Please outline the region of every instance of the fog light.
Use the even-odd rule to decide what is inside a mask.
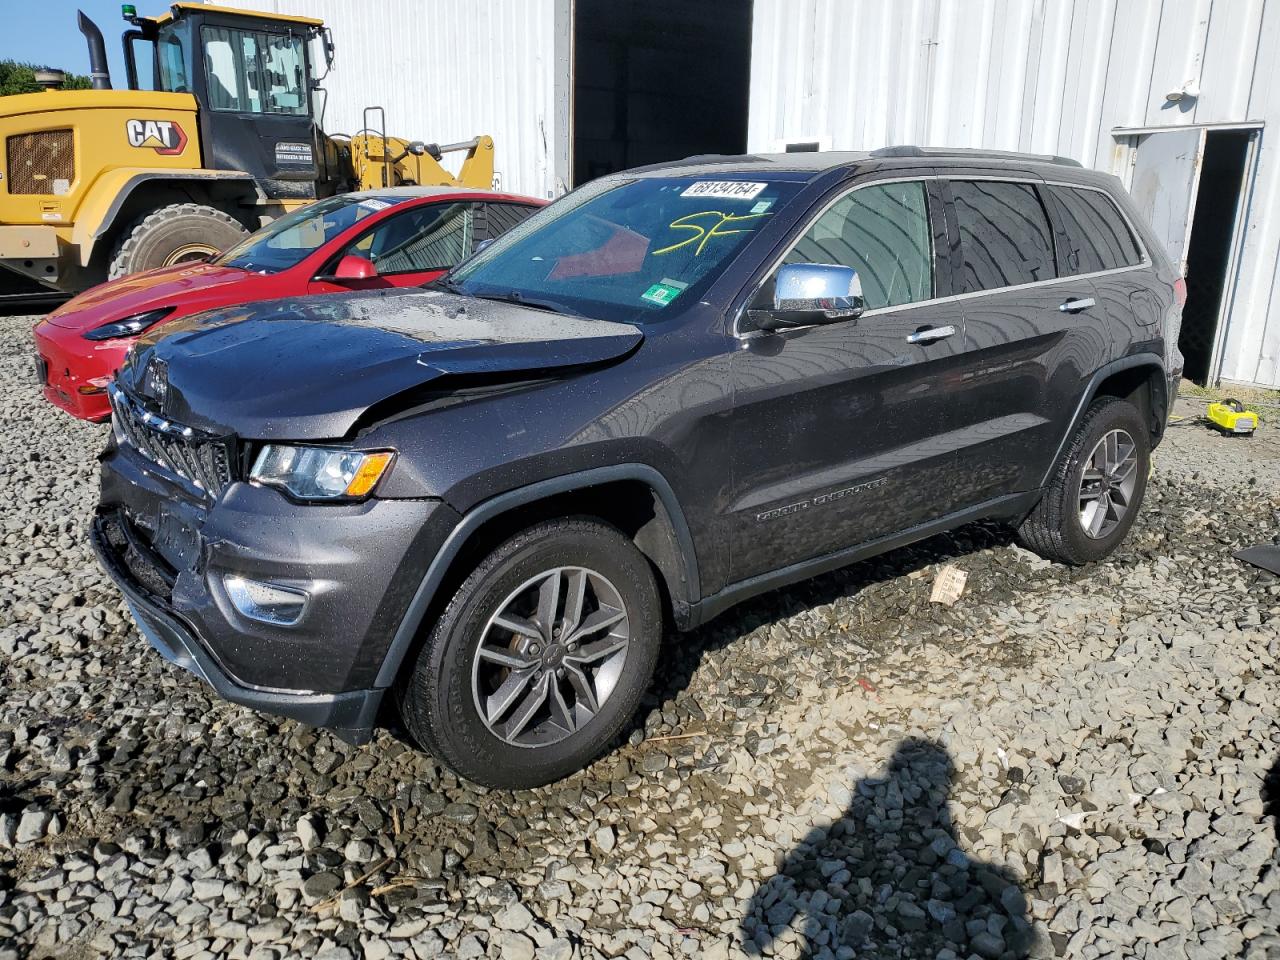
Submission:
[[[308,597],[304,591],[234,575],[224,575],[223,581],[232,604],[244,617],[275,625],[292,626],[301,619]]]

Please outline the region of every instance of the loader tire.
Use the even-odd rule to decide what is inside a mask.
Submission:
[[[111,257],[108,278],[113,280],[134,273],[207,257],[220,253],[244,237],[247,231],[241,223],[223,211],[203,204],[181,203],[163,207],[143,215],[122,232]]]

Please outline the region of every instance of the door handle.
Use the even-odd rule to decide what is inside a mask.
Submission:
[[[924,344],[947,338],[954,335],[957,331],[955,326],[950,324],[942,326],[922,328],[907,336],[906,341],[912,344]]]
[[[1085,298],[1074,298],[1064,301],[1059,307],[1060,311],[1066,313],[1078,313],[1093,307],[1097,304],[1094,297],[1087,297]]]

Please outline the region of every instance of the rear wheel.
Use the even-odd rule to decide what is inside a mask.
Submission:
[[[1150,435],[1137,408],[1125,401],[1107,397],[1093,401],[1055,472],[1040,502],[1018,529],[1021,544],[1049,559],[1073,565],[1099,560],[1111,554],[1131,529],[1144,498],[1150,466]]]
[[[204,259],[221,252],[242,239],[248,233],[243,225],[225,212],[203,204],[181,203],[160,208],[142,216],[123,232],[112,255],[108,275],[112,279],[151,269]]]
[[[627,537],[606,524],[586,519],[561,519],[541,523],[509,539],[484,558],[459,589],[427,637],[410,672],[399,687],[401,715],[416,740],[464,778],[494,787],[525,788],[548,783],[581,769],[611,744],[632,716],[652,676],[661,640],[662,616],[657,586],[647,560]]]

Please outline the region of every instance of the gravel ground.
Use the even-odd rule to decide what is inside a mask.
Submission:
[[[389,731],[362,748],[220,702],[147,648],[93,558],[83,533],[95,496],[95,458],[106,429],[73,421],[38,400],[27,362],[29,318],[0,318],[0,456],[7,481],[0,558],[0,956],[285,958],[484,957],[554,960],[603,957],[1280,957],[1280,870],[1276,808],[1280,767],[1279,580],[1230,559],[1232,549],[1280,536],[1280,446],[1270,429],[1254,441],[1219,437],[1195,422],[1178,424],[1158,452],[1145,512],[1125,548],[1107,564],[1070,571],[1014,547],[1003,531],[978,525],[749,603],[671,645],[653,696],[628,744],[563,784],[514,795],[461,784]],[[934,574],[947,561],[969,573],[966,594],[950,609],[927,602]]]

